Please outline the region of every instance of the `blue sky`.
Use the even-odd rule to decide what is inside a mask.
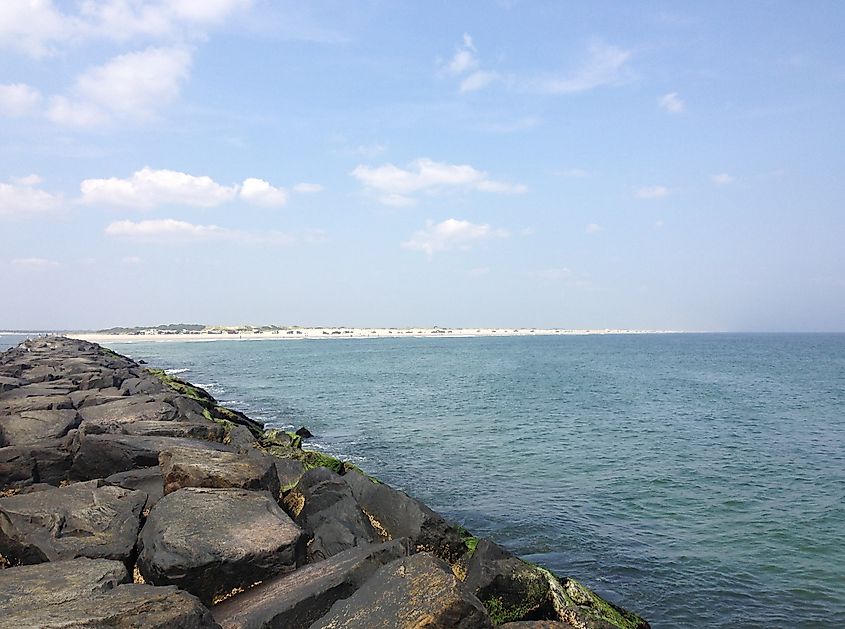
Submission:
[[[0,224],[1,328],[86,328],[182,321],[231,324],[524,326],[709,330],[845,330],[845,152],[845,4],[838,2],[326,2],[290,3],[256,0],[92,1],[4,0],[0,5]]]

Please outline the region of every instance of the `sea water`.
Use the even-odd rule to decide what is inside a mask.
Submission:
[[[309,446],[352,461],[379,478],[419,498],[445,516],[562,575],[575,577],[610,599],[645,616],[656,627],[845,627],[845,335],[699,335],[683,334],[497,338],[423,338],[292,341],[234,341],[113,344],[116,350],[178,372],[180,377],[204,386],[221,401],[267,423],[268,427],[308,427],[315,435]]]

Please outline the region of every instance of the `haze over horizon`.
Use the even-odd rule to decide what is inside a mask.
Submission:
[[[845,3],[581,3],[503,1],[486,3],[278,2],[258,0],[91,1],[5,0],[0,9],[0,269],[4,296],[0,329],[91,329],[183,321],[304,325],[659,329],[713,331],[845,331],[845,164],[842,147],[845,136]]]

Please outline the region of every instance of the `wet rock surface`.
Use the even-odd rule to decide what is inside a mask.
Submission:
[[[0,355],[0,626],[23,627],[379,627],[512,627],[516,629],[646,629],[645,620],[600,598],[580,584],[523,561],[489,540],[479,540],[411,497],[369,477],[348,463],[301,447],[309,432],[264,431],[262,424],[219,404],[207,391],[91,343],[57,337],[33,339]]]

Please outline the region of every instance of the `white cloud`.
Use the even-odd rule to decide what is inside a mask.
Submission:
[[[660,185],[656,185],[654,186],[647,186],[638,188],[634,192],[634,197],[641,199],[661,199],[666,197],[672,192],[668,187]]]
[[[661,229],[664,227],[665,223],[662,219],[658,219],[654,224],[654,228],[657,229]]]
[[[567,267],[560,267],[558,268],[553,268],[541,270],[536,273],[537,277],[545,280],[554,281],[570,280],[573,276],[573,271]]]
[[[676,92],[672,92],[664,95],[658,99],[658,106],[668,112],[674,114],[682,113],[685,109],[685,102],[680,98]]]
[[[463,36],[463,42],[449,62],[445,64],[443,68],[444,72],[452,76],[458,76],[473,70],[478,67],[477,51],[469,34],[465,33]]]
[[[165,48],[150,48],[117,56],[103,65],[92,68],[79,76],[69,94],[53,97],[46,116],[55,123],[74,126],[91,126],[121,119],[133,122],[142,122],[153,117],[161,107],[173,101],[179,94],[182,83],[188,78],[192,55],[185,49],[176,47]]]
[[[468,221],[451,218],[439,223],[428,221],[425,228],[414,233],[409,240],[402,243],[403,247],[431,255],[437,252],[456,248],[467,249],[475,242],[495,238],[503,238],[509,235],[507,231],[500,229],[495,229],[486,224],[474,224]]]
[[[711,180],[715,185],[722,186],[730,184],[734,181],[734,177],[727,173],[719,173],[711,176]]]
[[[147,243],[170,244],[215,241],[221,241],[245,244],[261,244],[282,245],[291,244],[295,239],[291,235],[279,232],[253,232],[228,229],[213,225],[199,225],[173,219],[158,219],[137,221],[125,220],[114,222],[107,226],[104,232],[109,237]]]
[[[588,234],[593,234],[597,233],[602,230],[601,225],[594,223],[590,223],[585,226],[585,232]]]
[[[186,205],[196,207],[213,207],[232,200],[238,192],[238,186],[222,186],[207,176],[195,176],[173,170],[156,170],[145,167],[126,179],[115,178],[103,179],[85,179],[80,185],[82,195],[81,202],[87,204],[103,204],[140,209],[148,209],[167,204]]]
[[[17,83],[13,84],[0,84],[0,115],[11,117],[17,117],[26,115],[34,112],[41,102],[41,95],[39,91],[23,83]]]
[[[594,42],[589,46],[586,57],[579,66],[564,78],[550,77],[529,80],[527,84],[529,88],[545,93],[556,94],[565,94],[582,92],[605,86],[615,86],[631,81],[631,74],[627,66],[632,56],[631,52],[618,47],[598,42]]]
[[[121,259],[121,264],[129,266],[135,266],[141,264],[142,260],[139,256],[126,256]]]
[[[483,71],[475,71],[461,81],[459,89],[463,93],[475,91],[482,89],[486,87],[495,81],[500,80],[501,76],[497,72]]]
[[[156,39],[183,40],[191,38],[201,38],[206,30],[222,23],[235,12],[250,7],[252,0],[156,0],[143,2],[135,0],[88,0],[84,2],[55,2],[51,0],[3,0],[0,4],[0,45],[36,57],[54,53],[64,46],[80,44],[88,40],[99,39],[122,42],[138,39]],[[63,12],[72,6],[76,11]]]
[[[274,187],[267,181],[255,178],[246,178],[240,189],[240,197],[249,203],[263,207],[280,207],[286,203],[288,196],[287,192],[283,189]]]
[[[12,217],[25,216],[59,209],[63,203],[62,195],[50,193],[34,187],[41,180],[31,179],[38,176],[32,176],[16,180],[16,184],[0,183],[0,217]]]
[[[435,161],[425,158],[420,158],[410,163],[405,170],[389,163],[373,168],[363,165],[358,166],[350,173],[369,190],[377,194],[380,201],[388,205],[408,205],[414,202],[410,195],[421,192],[434,193],[446,189],[467,189],[500,193],[523,193],[526,189],[524,185],[497,181],[489,178],[488,174],[467,165],[454,165]]]
[[[466,272],[471,277],[482,277],[488,275],[491,271],[490,267],[475,267]]]
[[[305,194],[317,193],[323,191],[323,186],[319,184],[313,183],[301,182],[293,186],[293,191],[298,193]]]
[[[35,257],[29,257],[25,258],[16,258],[11,261],[11,264],[17,268],[28,270],[45,270],[58,267],[60,266],[58,262],[50,259]]]
[[[12,183],[17,184],[23,186],[35,186],[43,183],[43,178],[36,174],[32,174],[22,177],[11,177],[10,180]]]

